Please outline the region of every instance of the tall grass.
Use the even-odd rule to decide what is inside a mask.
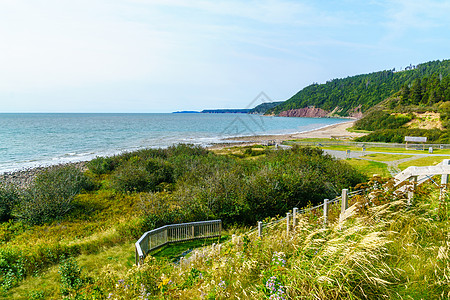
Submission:
[[[436,207],[436,193],[425,187],[416,194],[413,206],[408,206],[405,199],[394,200],[390,192],[378,197],[377,205],[364,198],[352,208],[352,214],[342,222],[337,221],[325,228],[310,215],[300,215],[298,226],[287,236],[284,222],[280,222],[271,230],[266,229],[262,240],[255,236],[242,234],[232,242],[195,251],[177,266],[149,256],[142,268],[132,268],[125,277],[114,277],[111,283],[102,285],[114,299],[129,299],[140,297],[144,291],[147,299],[447,299],[450,295],[449,274],[450,260],[449,256],[450,242],[448,218],[439,217]],[[139,278],[148,278],[152,278],[140,281]]]

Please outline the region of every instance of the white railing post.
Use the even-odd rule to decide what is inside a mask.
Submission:
[[[415,190],[418,176],[412,176],[411,180],[412,182],[410,186],[410,190],[408,192],[407,206],[411,205],[411,201],[412,202]]]
[[[258,222],[258,237],[261,238],[262,236],[262,226],[263,222],[259,221]]]
[[[293,210],[293,224],[294,230],[295,228],[298,224],[297,217],[298,212],[298,208],[296,207],[294,207]]]
[[[440,195],[440,197],[441,202],[444,198],[445,192],[448,182],[449,175],[447,174],[442,174],[441,177]],[[448,165],[450,164],[450,160],[448,159],[444,159],[442,163],[442,165]]]
[[[342,190],[341,203],[341,214],[344,214],[345,212],[348,208],[348,189],[344,189]]]
[[[328,222],[328,203],[329,199],[324,199],[323,210],[324,226],[327,226]]]
[[[290,231],[290,225],[291,213],[288,212],[286,215],[286,235],[289,235]]]

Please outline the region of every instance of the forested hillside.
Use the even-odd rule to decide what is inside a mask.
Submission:
[[[446,143],[450,142],[448,134],[450,110],[450,77],[435,73],[430,76],[415,79],[412,83],[404,84],[398,92],[378,105],[370,109],[364,117],[355,123],[354,129],[374,131],[368,135],[360,138],[357,141],[371,141],[394,142],[400,143],[404,141],[404,136],[426,136],[431,143]]]
[[[444,60],[442,61],[434,61],[408,67],[403,71],[389,70],[354,76],[341,79],[334,79],[324,84],[313,84],[301,90],[289,99],[267,112],[267,114],[278,114],[283,111],[294,109],[304,108],[310,106],[323,109],[339,116],[350,116],[356,113],[357,111],[364,112],[370,108],[401,90],[406,94],[405,99],[411,99],[415,103],[422,103],[437,102],[449,98],[448,91],[440,86],[448,86],[448,83],[443,82],[442,78],[447,78],[450,74],[450,60]],[[421,88],[425,85],[426,87],[430,83],[438,88],[433,93]],[[409,94],[414,94],[412,99]],[[418,93],[420,89],[420,97]]]
[[[284,101],[280,101],[276,102],[268,102],[262,103],[250,110],[249,114],[262,114],[266,113],[266,111],[273,108],[278,105],[282,103]]]

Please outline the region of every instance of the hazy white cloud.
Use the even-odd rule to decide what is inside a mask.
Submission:
[[[397,38],[404,34],[417,32],[417,30],[426,30],[441,29],[448,30],[450,23],[450,2],[448,1],[398,0],[384,2],[384,6],[386,7],[386,19],[385,24],[388,30],[388,38]]]
[[[277,100],[285,99],[304,86],[313,82],[370,71],[401,65],[420,62],[411,60],[426,57],[433,60],[437,54],[416,49],[427,39],[428,46],[439,45],[443,54],[448,47],[448,41],[442,40],[442,33],[434,31],[448,28],[449,3],[440,1],[421,2],[417,1],[364,1],[350,0],[334,1],[254,0],[250,1],[164,0],[77,0],[0,0],[0,111],[42,108],[46,111],[57,106],[61,112],[61,98],[67,99],[67,110],[76,110],[77,105],[87,110],[97,111],[109,102],[115,111],[139,111],[160,111],[174,107],[185,109],[220,106],[238,107],[264,90]],[[420,34],[411,39],[408,34],[420,30]]]

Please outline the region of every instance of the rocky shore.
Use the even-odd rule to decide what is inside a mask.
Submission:
[[[16,185],[21,188],[24,188],[31,184],[36,176],[41,172],[46,170],[52,168],[65,165],[73,165],[83,170],[86,168],[86,162],[77,162],[73,163],[49,166],[45,166],[32,168],[28,168],[12,172],[8,172],[0,174],[0,186],[12,184]]]

